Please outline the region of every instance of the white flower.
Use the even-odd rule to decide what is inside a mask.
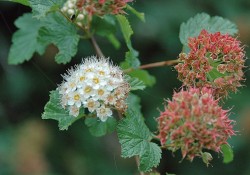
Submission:
[[[88,85],[80,89],[80,94],[84,97],[82,98],[86,99],[92,96],[95,96],[95,93],[92,87]]]
[[[75,92],[72,92],[68,94],[67,93],[69,100],[68,101],[68,105],[72,106],[73,105],[77,106],[79,108],[81,105],[81,100],[82,96],[81,95],[78,91],[73,91]]]
[[[92,99],[91,99],[87,100],[87,101],[85,105],[86,108],[88,108],[89,112],[94,112],[100,105],[100,103],[99,102]]]
[[[101,121],[106,121],[107,117],[112,115],[111,107],[123,112],[126,110],[126,106],[125,100],[127,97],[129,90],[129,84],[125,80],[123,76],[122,71],[118,67],[114,66],[110,63],[108,59],[102,58],[90,57],[85,59],[82,63],[74,68],[69,70],[66,75],[63,75],[64,81],[58,88],[61,99],[61,104],[63,108],[68,109],[71,115],[77,116],[80,108],[86,108],[92,113],[96,113],[97,117],[99,117]]]
[[[70,106],[69,109],[69,114],[75,117],[77,117],[79,114],[80,107],[79,109],[78,107],[73,105],[74,106]]]
[[[100,120],[104,122],[105,121],[106,121],[108,117],[111,117],[112,113],[112,112],[110,108],[106,108],[104,105],[102,106],[96,110],[97,114],[97,117],[101,119]]]

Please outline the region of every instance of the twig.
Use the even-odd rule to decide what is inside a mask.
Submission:
[[[95,50],[97,55],[99,56],[97,57],[104,57],[104,55],[101,50],[94,37],[95,36],[91,36],[91,39],[90,37],[93,46]]]
[[[139,66],[138,69],[146,69],[156,67],[166,66],[170,66],[176,64],[180,62],[177,58],[176,60],[171,60],[159,62],[152,63]],[[134,70],[134,68],[130,68],[123,71],[126,73],[130,72]]]

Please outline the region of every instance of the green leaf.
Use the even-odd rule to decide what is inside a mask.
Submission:
[[[137,115],[141,117],[139,118],[143,118],[141,110],[141,101],[140,97],[139,97],[136,95],[132,93],[129,93],[129,95],[127,99],[128,109],[126,110],[130,111],[132,110],[135,112],[133,113],[139,114]]]
[[[224,144],[221,146],[221,150],[223,154],[223,163],[229,163],[233,161],[234,156],[232,148],[231,149],[230,145],[226,144]]]
[[[122,157],[126,158],[129,157],[135,156],[139,156],[140,160],[140,164],[139,166],[140,170],[145,172],[149,171],[154,167],[158,166],[159,163],[161,158],[161,150],[158,145],[149,141],[152,139],[152,134],[147,127],[140,116],[137,114],[131,111],[130,111],[126,114],[126,118],[120,121],[118,125],[117,130],[119,141],[121,143],[122,151]]]
[[[141,90],[145,89],[146,86],[145,86],[144,82],[135,77],[130,77],[129,75],[125,75],[125,79],[130,85],[130,89],[131,91],[136,90]]]
[[[44,52],[46,46],[38,41],[39,30],[42,25],[38,20],[34,19],[30,13],[27,13],[17,19],[15,22],[16,27],[20,29],[18,31],[14,33],[12,40],[13,43],[12,43],[9,54],[8,59],[9,64],[19,64],[24,62],[30,60],[36,50],[37,51],[41,54]]]
[[[139,167],[141,171],[147,172],[151,170],[153,166],[154,167],[157,167],[159,164],[161,157],[161,149],[157,144],[153,143],[149,143],[148,147],[143,155],[141,156],[140,161],[140,165]]]
[[[145,70],[141,70],[137,69],[139,70],[135,70],[129,73],[129,74],[131,77],[135,77],[144,82],[145,85],[152,87],[156,82],[156,81],[155,77],[151,75]]]
[[[39,41],[46,44],[52,43],[55,44],[58,48],[60,52],[56,54],[55,59],[57,63],[61,63],[65,64],[69,62],[73,56],[77,53],[77,48],[80,37],[77,33],[77,30],[75,26],[64,18],[59,12],[51,14],[50,14],[45,18],[44,19],[44,27],[40,29],[39,34],[40,34]]]
[[[133,31],[129,22],[125,16],[123,15],[116,15],[116,17],[120,25],[122,32],[123,35],[126,43],[130,45],[131,45],[131,43],[130,38],[133,33]]]
[[[129,5],[127,5],[127,9],[132,13],[138,17],[141,21],[145,22],[145,17],[144,13],[139,12]]]
[[[116,33],[116,23],[115,19],[113,15],[105,15],[103,18],[97,17],[94,18],[92,22],[92,26],[91,27],[94,32],[98,35],[103,36],[101,37],[106,37],[116,49],[120,48],[120,44],[119,40],[115,37],[114,33]]]
[[[195,37],[199,35],[202,29],[203,30],[204,29],[211,33],[220,32],[224,34],[229,33],[227,34],[234,35],[238,33],[238,31],[237,27],[235,24],[228,20],[221,17],[215,16],[216,17],[211,17],[207,14],[205,13],[201,13],[199,14],[198,14],[192,18],[189,19],[186,23],[182,23],[180,27],[180,31],[179,36],[181,42],[184,46],[187,45],[189,36],[190,37]]]
[[[127,53],[126,51],[125,60],[129,66],[129,67],[138,68],[140,66],[140,62],[138,58],[137,58],[139,54],[132,46],[131,41],[131,36],[133,33],[133,31],[131,27],[129,22],[125,16],[121,15],[116,15],[117,20],[120,25],[122,33],[124,37],[126,43],[129,50]]]
[[[95,33],[101,36],[103,36],[115,33],[116,31],[116,22],[114,17],[109,15],[105,15],[105,16],[101,18],[102,17],[97,17],[93,18],[92,24],[91,29],[92,27],[92,31],[93,29]]]
[[[112,117],[110,117],[104,122],[101,121],[97,118],[87,118],[85,119],[85,123],[89,128],[90,133],[94,136],[98,137],[103,136],[114,131],[116,129],[117,123],[116,119]]]
[[[119,41],[114,34],[110,34],[106,36],[107,38],[113,46],[117,49],[119,49],[121,45]]]
[[[140,66],[140,62],[138,58],[137,58],[139,54],[138,51],[137,51],[131,47],[129,51],[127,52],[126,52],[125,56],[125,60],[128,64],[130,67],[134,68],[138,68]]]
[[[8,0],[10,1],[19,3],[26,6],[29,6],[29,4],[28,0]]]
[[[60,96],[57,90],[53,90],[55,91],[51,91],[50,95],[50,99],[45,106],[44,111],[44,112],[42,115],[42,119],[51,119],[56,120],[58,121],[58,125],[60,130],[67,130],[69,126],[73,124],[76,120],[80,119],[83,115],[79,115],[78,117],[71,116],[67,110],[63,109],[60,103]]]
[[[30,5],[32,9],[33,15],[34,17],[39,19],[46,16],[46,15],[50,10],[55,9],[59,9],[59,8],[63,1],[61,0],[29,0]]]

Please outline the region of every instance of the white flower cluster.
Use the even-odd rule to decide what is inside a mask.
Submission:
[[[119,67],[112,65],[107,58],[97,58],[93,56],[84,60],[81,64],[77,66],[73,69],[69,70],[67,74],[63,76],[64,82],[58,87],[61,98],[61,104],[64,109],[69,109],[69,114],[75,116],[75,117],[79,115],[79,111],[81,107],[87,108],[90,113],[94,112],[99,117],[101,121],[106,121],[112,114],[111,108],[114,108],[122,112],[126,110],[127,106],[125,101],[127,97],[130,87],[128,83],[124,79],[122,71]]]
[[[76,5],[77,4],[77,0],[67,0],[61,10],[68,16],[71,18],[72,18],[72,16],[77,14],[76,19],[75,18],[76,23],[80,26],[83,26],[83,20],[86,14],[85,10],[80,10],[82,11],[78,10],[78,9]]]

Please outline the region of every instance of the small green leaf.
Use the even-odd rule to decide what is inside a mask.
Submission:
[[[129,75],[125,75],[125,79],[130,85],[130,89],[131,91],[136,90],[141,90],[145,89],[146,86],[145,86],[144,82],[135,77],[130,77]]]
[[[98,137],[103,136],[114,131],[116,129],[117,123],[116,119],[112,117],[110,117],[104,122],[101,121],[97,118],[87,118],[85,119],[85,123],[89,128],[90,133],[94,136]]]
[[[141,12],[139,12],[129,5],[127,5],[127,9],[132,13],[138,17],[141,21],[145,22],[145,14]]]
[[[120,44],[119,40],[115,37],[114,33],[116,33],[116,23],[115,19],[113,15],[107,15],[102,18],[99,17],[95,17],[92,22],[92,26],[91,27],[94,32],[98,35],[103,36],[101,37],[106,37],[116,49],[120,48]]]
[[[160,161],[161,157],[161,149],[157,144],[153,143],[149,143],[148,147],[143,155],[141,156],[140,161],[140,165],[139,167],[141,171],[146,172],[150,171],[152,168],[153,167],[157,167]]]
[[[131,43],[130,38],[133,33],[133,31],[129,22],[127,19],[124,15],[116,15],[116,17],[120,25],[122,32],[123,35],[126,43],[130,45],[131,45]]]
[[[18,31],[14,33],[12,40],[13,43],[12,43],[9,54],[8,59],[9,64],[18,64],[22,63],[31,59],[35,51],[38,51],[42,55],[44,51],[46,46],[38,41],[39,31],[39,30],[42,25],[38,20],[34,19],[30,13],[27,13],[17,19],[15,22],[16,27],[20,29]]]
[[[234,35],[238,32],[237,26],[235,24],[228,20],[221,17],[215,16],[216,17],[211,17],[207,14],[205,13],[201,13],[199,14],[198,14],[192,18],[189,19],[186,23],[182,23],[180,27],[180,31],[179,35],[181,43],[185,46],[188,42],[188,38],[191,37],[195,37],[199,35],[202,29],[203,30],[204,29],[211,33],[220,32],[224,34],[229,33],[227,34]]]
[[[147,127],[144,122],[140,115],[132,111],[128,111],[125,118],[118,123],[117,131],[120,144],[121,142],[122,152],[122,157],[126,158],[138,155],[140,159],[140,163],[139,167],[141,171],[145,171],[145,172],[149,171],[154,167],[155,167],[159,164],[161,157],[161,150],[158,145],[149,141],[152,139],[152,134]]]
[[[221,150],[223,154],[223,163],[229,163],[233,161],[234,156],[232,148],[231,149],[230,145],[226,144],[224,144],[221,146]]]
[[[44,111],[44,112],[42,115],[42,119],[51,119],[56,120],[58,121],[58,125],[60,130],[67,130],[69,126],[73,124],[76,120],[80,119],[83,115],[79,115],[78,117],[74,117],[69,115],[69,111],[63,109],[60,103],[60,96],[57,90],[53,90],[55,91],[51,91],[50,95],[50,99],[45,106]]]
[[[55,57],[56,62],[65,64],[69,62],[71,59],[77,52],[78,43],[80,38],[78,34],[77,35],[77,30],[75,26],[64,18],[58,11],[57,13],[49,14],[44,20],[44,27],[40,29],[39,34],[39,38],[40,42],[47,44],[52,43],[56,45],[58,47],[59,51]]]
[[[57,6],[59,10],[59,8],[63,1],[61,0],[29,0],[30,5],[32,9],[33,15],[34,17],[39,19],[46,16],[46,15],[51,9],[55,9]]]
[[[141,110],[141,101],[140,97],[139,97],[136,95],[132,93],[129,93],[129,95],[127,99],[128,109],[126,110],[130,111],[133,110],[134,112],[134,113],[138,114],[138,118],[140,115],[140,118],[143,118]]]
[[[132,46],[131,41],[131,36],[133,33],[133,31],[131,27],[129,22],[125,16],[121,15],[117,15],[116,17],[119,24],[120,24],[121,30],[123,34],[125,41],[129,50],[127,53],[126,51],[125,60],[129,67],[136,68],[138,68],[140,66],[140,62],[138,58],[137,58],[139,54]]]
[[[137,69],[139,70],[135,70],[129,73],[129,74],[131,77],[135,77],[144,82],[145,85],[152,87],[156,82],[156,81],[155,77],[151,75],[145,70],[141,70]]]
[[[19,3],[26,6],[30,6],[28,0],[8,0],[10,1]]]
[[[130,67],[134,68],[138,68],[140,66],[140,62],[138,58],[137,58],[139,54],[138,51],[137,51],[131,47],[129,51],[126,52],[125,56],[125,60],[128,64]]]

